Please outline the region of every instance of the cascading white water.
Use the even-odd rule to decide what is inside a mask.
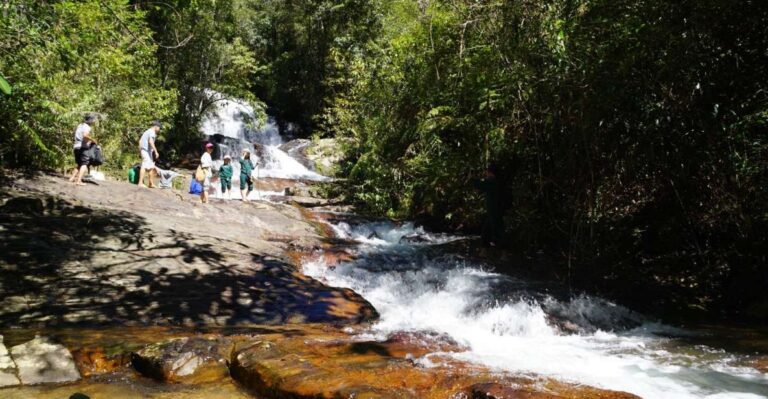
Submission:
[[[768,376],[744,365],[740,357],[704,346],[685,344],[668,336],[686,332],[648,322],[626,309],[597,298],[582,296],[564,300],[525,294],[513,297],[497,295],[516,289],[511,287],[525,287],[526,282],[486,271],[482,266],[449,256],[428,256],[418,249],[452,240],[445,236],[426,236],[422,244],[403,244],[403,237],[426,234],[409,224],[400,226],[389,223],[378,223],[351,227],[343,223],[334,227],[340,236],[355,240],[361,244],[359,260],[329,269],[319,259],[304,264],[304,273],[335,286],[351,288],[370,301],[382,316],[370,330],[371,338],[382,339],[396,331],[434,331],[447,334],[468,347],[468,351],[451,355],[460,359],[480,363],[504,371],[552,376],[565,380],[634,393],[647,399],[666,398],[677,399],[700,398],[768,398]],[[552,325],[553,316],[584,327],[581,333],[568,335]],[[637,327],[611,332],[611,325],[620,326],[622,321]],[[428,356],[417,361],[426,367],[431,363]]]
[[[270,117],[265,124],[260,124],[253,106],[244,101],[227,98],[223,94],[211,91],[206,91],[216,100],[214,112],[210,112],[202,119],[201,130],[204,135],[210,137],[218,135],[224,138],[223,142],[218,144],[220,156],[214,163],[217,170],[223,162],[223,156],[228,155],[232,157],[232,165],[234,170],[233,183],[233,198],[240,198],[239,189],[239,178],[240,166],[238,161],[242,149],[246,149],[251,152],[254,165],[258,164],[258,168],[254,172],[254,177],[265,178],[297,179],[319,181],[327,180],[328,178],[310,170],[278,147],[284,143],[274,119]],[[213,184],[216,191],[215,197],[221,197],[220,188]],[[259,194],[254,192],[252,200]],[[254,144],[259,145],[259,152]],[[260,160],[256,154],[261,154]]]

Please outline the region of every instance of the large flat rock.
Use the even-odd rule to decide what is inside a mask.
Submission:
[[[322,246],[322,239],[315,225],[307,221],[300,210],[291,205],[221,201],[201,205],[197,197],[173,190],[141,189],[129,184],[109,181],[78,187],[67,183],[65,178],[43,175],[29,180],[17,179],[14,186],[0,192],[0,293],[0,329],[12,327],[58,327],[76,325],[150,325],[218,326],[326,322],[348,324],[374,319],[377,313],[366,300],[350,290],[329,287],[302,274],[284,253],[288,247],[311,251]]]
[[[417,333],[397,333],[382,341],[360,341],[340,333],[328,331],[324,333],[285,335],[268,334],[257,337],[247,345],[241,343],[232,360],[231,374],[240,383],[263,397],[300,399],[339,398],[398,398],[443,399],[447,398],[510,399],[525,398],[558,399],[639,399],[634,395],[559,382],[551,379],[526,377],[496,373],[479,366],[457,361],[445,353],[465,351],[462,346],[439,334]]]
[[[75,365],[72,355],[64,346],[50,342],[46,337],[37,337],[32,340],[23,344],[12,347],[10,351],[13,359],[18,369],[19,378],[23,384],[30,384],[53,383],[75,381],[80,379],[80,375]]]

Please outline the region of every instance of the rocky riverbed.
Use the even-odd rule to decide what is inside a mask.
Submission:
[[[310,213],[294,203],[219,201],[202,205],[197,198],[175,190],[143,189],[113,180],[76,188],[57,175],[14,176],[0,194],[0,293],[0,383],[0,397],[25,398],[100,397],[217,398],[632,398],[636,396],[576,385],[534,375],[513,375],[450,359],[434,364],[425,364],[423,354],[462,351],[461,345],[445,335],[426,333],[394,333],[385,340],[365,340],[360,332],[378,313],[368,301],[350,289],[330,287],[303,274],[296,263],[301,254],[321,254],[330,263],[346,260],[349,254]]]

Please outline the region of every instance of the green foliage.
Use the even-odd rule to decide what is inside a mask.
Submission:
[[[12,87],[8,81],[1,75],[0,76],[0,91],[1,91],[6,95],[11,95],[12,93]]]
[[[137,156],[133,154],[139,135],[150,120],[168,118],[175,95],[173,91],[160,88],[153,44],[142,13],[132,10],[126,0],[105,1],[60,1],[52,2],[18,1],[3,10],[8,17],[0,29],[0,70],[16,83],[14,96],[0,98],[0,159],[3,163],[17,166],[46,168],[70,166],[73,130],[87,112],[99,114],[100,123],[93,135],[103,146],[109,167],[121,167]]]
[[[173,159],[178,159],[191,152],[199,151],[200,134],[199,125],[205,114],[214,110],[217,102],[223,99],[214,92],[222,93],[226,97],[240,98],[249,101],[259,109],[260,102],[251,89],[252,81],[261,68],[249,44],[250,32],[246,27],[249,13],[245,6],[248,0],[219,1],[213,0],[174,0],[162,2],[134,0],[136,7],[146,11],[149,23],[154,32],[154,38],[159,47],[156,54],[159,63],[163,86],[175,89],[178,93],[174,122],[166,137],[166,153]]]
[[[357,105],[356,88],[363,81],[369,43],[377,36],[380,23],[379,14],[379,0],[346,0],[342,2],[334,0],[300,1],[284,0],[245,0],[238,3],[238,25],[243,27],[245,41],[254,52],[259,66],[253,82],[253,89],[268,104],[279,121],[292,123],[295,127],[294,132],[307,138],[314,130],[330,136],[336,133],[337,126],[347,122],[345,130],[355,125],[357,121],[350,121],[354,116],[352,109]]]
[[[72,130],[86,111],[102,116],[95,135],[104,145],[111,167],[133,162],[136,137],[151,118],[173,119],[172,129],[164,134],[163,153],[176,160],[198,149],[200,120],[220,100],[211,90],[267,106],[284,127],[292,123],[298,136],[335,137],[344,141],[346,193],[372,212],[395,217],[421,218],[446,227],[476,230],[483,214],[482,197],[469,184],[491,163],[499,165],[508,244],[528,256],[549,253],[574,284],[597,284],[626,293],[626,282],[682,293],[680,303],[744,305],[753,302],[768,279],[763,269],[768,228],[768,103],[767,2],[747,1],[735,6],[730,1],[592,0],[496,1],[456,0],[167,0],[122,0],[18,1],[0,6],[5,22],[0,28],[0,70],[14,85],[13,96],[0,96],[0,164],[51,167],[69,163]],[[726,286],[747,286],[740,295],[727,296]]]
[[[768,211],[766,130],[768,49],[768,3],[746,2],[737,7],[726,1],[526,1],[504,2],[452,0],[422,1],[386,1],[381,33],[364,61],[346,121],[351,127],[337,130],[359,139],[360,147],[350,153],[357,161],[350,169],[349,191],[372,210],[401,217],[421,217],[449,226],[478,226],[481,199],[467,183],[490,163],[499,164],[506,202],[507,239],[523,252],[561,254],[562,264],[572,266],[571,274],[590,284],[601,280],[610,289],[617,279],[657,284],[660,280],[688,296],[685,303],[724,303],[724,288],[747,275],[768,279],[759,269]],[[728,300],[748,302],[757,289]]]

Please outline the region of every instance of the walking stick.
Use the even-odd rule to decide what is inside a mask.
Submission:
[[[260,163],[257,163],[255,167],[256,176],[256,180],[254,183],[257,193],[257,199],[261,200],[260,191],[258,187],[259,171],[259,169]]]

